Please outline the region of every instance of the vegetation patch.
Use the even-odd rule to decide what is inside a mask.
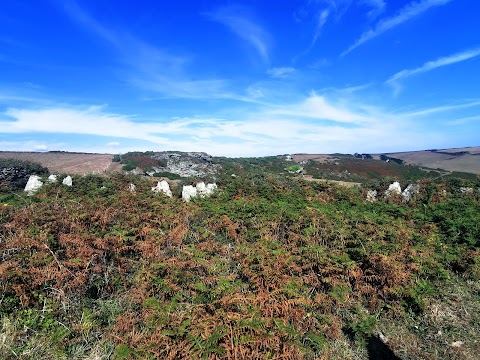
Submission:
[[[366,202],[366,188],[345,188],[326,183],[310,182],[264,170],[270,168],[285,168],[283,160],[241,159],[223,163],[230,171],[218,179],[219,189],[215,196],[186,204],[179,199],[152,195],[149,179],[127,175],[75,177],[71,188],[58,183],[42,187],[33,197],[16,192],[17,203],[0,207],[0,312],[1,333],[0,358],[21,358],[58,359],[110,358],[117,359],[233,359],[237,358],[330,359],[350,359],[365,358],[380,348],[402,359],[458,358],[471,359],[479,353],[479,303],[480,251],[479,247],[480,195],[478,191],[461,193],[463,187],[480,188],[480,180],[420,180],[420,192],[408,204],[398,197]],[[137,185],[135,193],[127,190],[130,183]]]

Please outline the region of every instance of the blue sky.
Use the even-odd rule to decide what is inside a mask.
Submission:
[[[480,2],[472,0],[318,0],[237,1],[217,0],[175,1],[49,0],[0,1],[0,150],[20,150],[33,151],[58,150],[118,153],[133,150],[158,150],[204,151],[214,155],[237,156],[258,156],[291,153],[381,152],[480,145]]]

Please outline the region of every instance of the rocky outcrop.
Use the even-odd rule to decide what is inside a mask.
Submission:
[[[154,173],[150,172],[148,174],[161,173],[172,173],[184,177],[201,177],[207,175],[215,174],[220,169],[220,165],[215,164],[211,155],[201,152],[179,153],[158,153],[152,156],[153,159],[159,160],[165,165],[161,166],[153,166]]]
[[[204,182],[198,182],[195,187],[191,185],[185,186],[183,186],[182,193],[182,198],[185,202],[189,202],[193,197],[199,196],[204,197],[212,195],[217,188],[217,185],[214,183],[210,183],[206,185],[205,184]]]
[[[73,185],[73,181],[71,176],[67,176],[67,177],[63,179],[62,184],[70,187]]]
[[[172,197],[173,195],[170,189],[168,182],[164,180],[160,181],[159,181],[155,187],[152,187],[151,191],[157,193],[161,192],[168,196],[168,197]]]
[[[29,178],[24,190],[27,194],[29,196],[33,195],[35,192],[43,186],[43,182],[41,181],[39,176],[35,175],[31,175]]]

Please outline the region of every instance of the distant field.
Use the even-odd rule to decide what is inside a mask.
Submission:
[[[333,160],[335,158],[331,155],[321,154],[294,154],[296,155],[292,155],[293,161],[298,162],[311,160],[316,161],[322,163],[326,163]]]
[[[27,160],[39,163],[48,168],[51,173],[62,173],[82,175],[87,174],[107,174],[120,171],[122,166],[118,163],[113,163],[112,160],[113,155],[107,154],[95,154],[52,152],[43,153],[33,152],[0,152],[0,159],[14,159]]]
[[[480,174],[480,147],[466,147],[468,148],[448,149],[439,149],[435,151],[417,151],[411,152],[389,153],[386,155],[404,160],[408,164],[415,164],[430,168],[436,169],[438,168],[450,171],[467,172],[469,173]]]

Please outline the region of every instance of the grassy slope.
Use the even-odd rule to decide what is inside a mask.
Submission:
[[[269,165],[272,174],[265,173],[265,167],[250,161],[229,169],[237,171],[238,177],[225,176],[218,181],[221,189],[215,196],[188,204],[151,193],[149,182],[140,178],[122,176],[74,178],[74,188],[57,184],[46,187],[32,198],[17,195],[4,198],[12,205],[0,206],[0,311],[2,324],[0,358],[119,358],[223,358],[342,359],[367,358],[371,337],[381,332],[388,340],[387,344],[401,359],[473,359],[480,351],[479,275],[480,203],[479,184],[456,179],[442,184],[424,179],[421,192],[409,205],[396,198],[370,203],[365,202],[365,189],[348,189],[308,182],[273,174],[282,164]],[[459,188],[466,185],[475,186],[474,194],[461,194]],[[126,191],[131,181],[137,185],[136,193]],[[458,340],[464,343],[457,347],[449,346]]]

